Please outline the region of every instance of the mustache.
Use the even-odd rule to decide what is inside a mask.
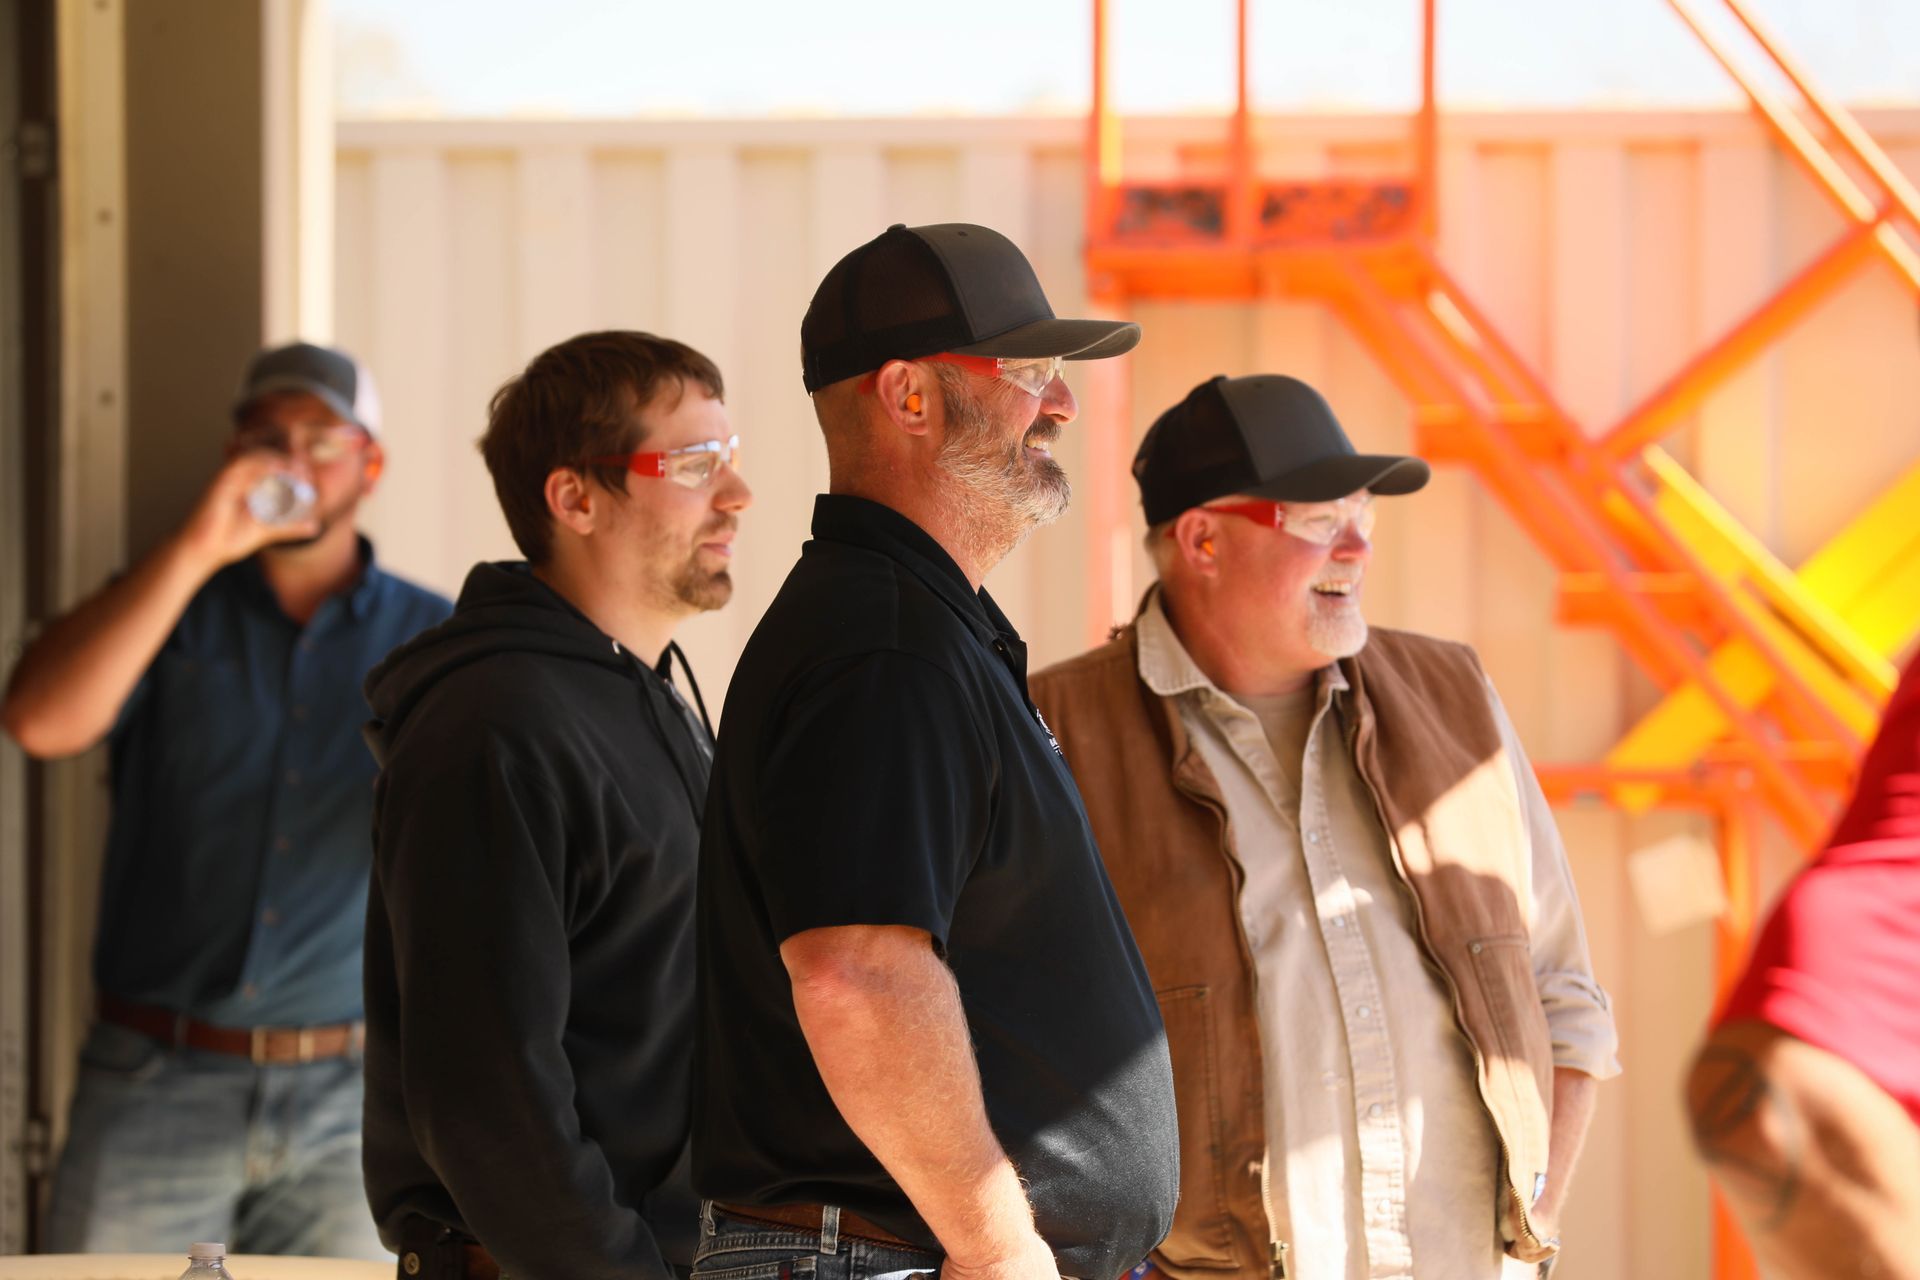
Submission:
[[[1053,442],[1060,436],[1062,428],[1060,423],[1049,417],[1041,416],[1036,418],[1023,435],[1023,441]]]
[[[1325,573],[1318,577],[1311,585],[1316,586],[1334,584],[1359,583],[1364,575],[1364,570],[1356,567],[1352,569],[1346,569]]]

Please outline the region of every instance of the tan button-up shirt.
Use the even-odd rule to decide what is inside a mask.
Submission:
[[[1224,798],[1244,879],[1238,911],[1255,959],[1267,1105],[1268,1152],[1263,1182],[1268,1217],[1297,1280],[1491,1280],[1532,1275],[1536,1269],[1504,1259],[1495,1225],[1497,1137],[1478,1096],[1471,1050],[1454,1018],[1450,995],[1421,948],[1408,892],[1395,869],[1385,832],[1351,758],[1333,700],[1346,681],[1334,665],[1296,695],[1238,701],[1219,690],[1193,662],[1166,619],[1156,591],[1138,621],[1140,678],[1156,693],[1172,699]],[[1531,883],[1518,886],[1529,913],[1535,973],[1558,1065],[1604,1078],[1618,1073],[1616,1035],[1606,995],[1594,980],[1572,878],[1551,814],[1506,716],[1489,690],[1523,802],[1532,849]]]

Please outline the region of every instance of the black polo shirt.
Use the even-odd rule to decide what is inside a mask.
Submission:
[[[907,925],[928,931],[954,971],[976,1050],[987,1112],[996,1134],[1030,1187],[1038,1227],[1066,1274],[1108,1280],[1144,1257],[1169,1229],[1177,1190],[1177,1138],[1167,1045],[1148,977],[1105,873],[1073,777],[1026,692],[1025,647],[1003,614],[928,534],[891,508],[853,497],[820,496],[804,553],[748,643],[732,680],[715,759],[703,834],[698,937],[702,1000],[695,1068],[695,1185],[703,1196],[743,1204],[835,1203],[933,1248],[938,1244],[901,1190],[845,1123],[826,1091],[797,1021],[779,943],[807,929],[848,925]]]

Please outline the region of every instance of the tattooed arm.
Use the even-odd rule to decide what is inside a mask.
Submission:
[[[1844,1277],[1915,1280],[1920,1277],[1920,1132],[1904,1109],[1852,1064],[1759,1021],[1735,1021],[1715,1031],[1697,1055],[1685,1090],[1695,1143],[1763,1265],[1791,1280],[1840,1280]]]

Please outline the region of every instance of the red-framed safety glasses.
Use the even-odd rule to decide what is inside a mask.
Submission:
[[[1330,546],[1349,525],[1364,539],[1371,537],[1377,516],[1372,493],[1361,493],[1331,502],[1317,503],[1287,503],[1271,500],[1253,500],[1205,505],[1202,509],[1241,516],[1261,525],[1281,531],[1316,546]]]
[[[968,355],[956,353],[939,353],[915,358],[919,362],[950,364],[982,377],[995,378],[1008,383],[1028,395],[1041,396],[1062,371],[1064,357],[1056,356],[1027,359]],[[875,388],[878,370],[866,375],[857,386],[857,391],[868,392]]]
[[[722,440],[709,440],[667,451],[638,452],[622,455],[611,455],[584,459],[580,466],[623,466],[635,475],[667,479],[688,489],[702,489],[712,482],[723,463],[738,472],[740,465],[740,442],[737,434]]]

